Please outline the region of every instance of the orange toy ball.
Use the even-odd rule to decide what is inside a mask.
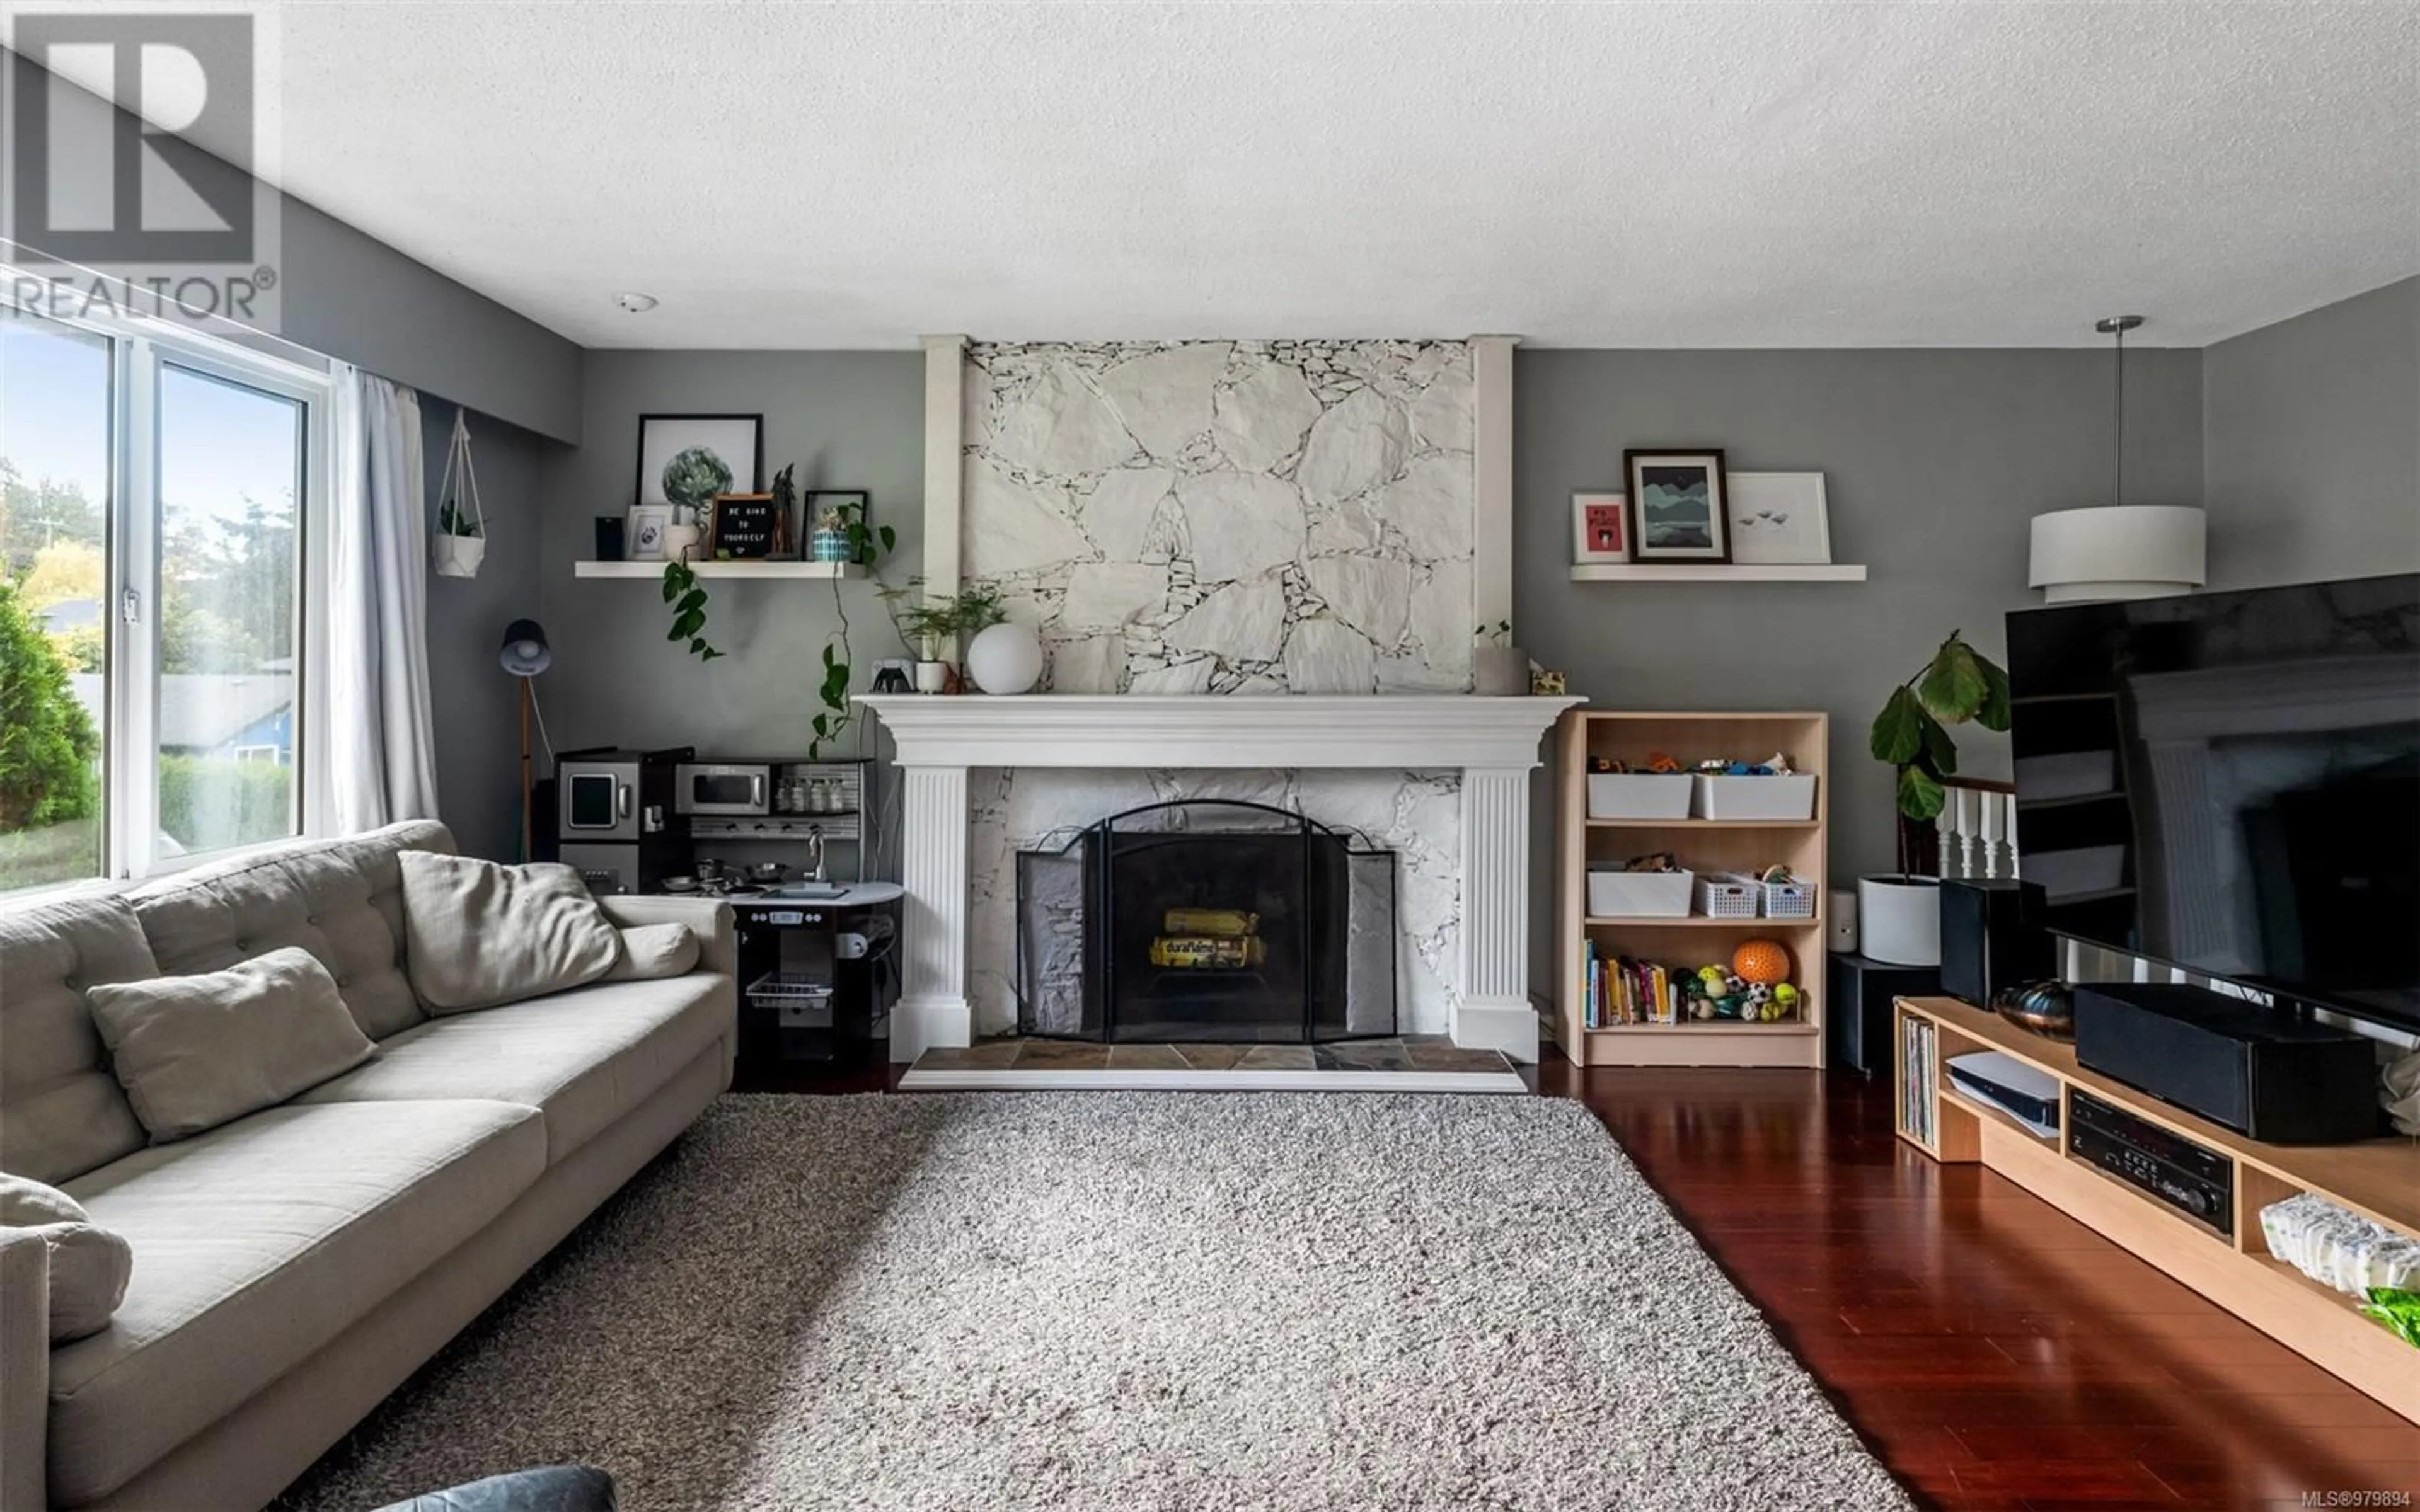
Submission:
[[[1745,941],[1736,949],[1732,958],[1732,973],[1748,983],[1769,985],[1789,980],[1792,970],[1792,959],[1788,949],[1778,941],[1760,938]]]

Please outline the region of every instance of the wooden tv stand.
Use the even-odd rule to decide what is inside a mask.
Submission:
[[[2027,1032],[1993,1014],[1946,997],[1899,999],[1894,1046],[1899,1136],[1937,1162],[1983,1164],[2416,1423],[2420,1423],[2420,1351],[2356,1310],[2355,1300],[2312,1281],[2269,1254],[2258,1219],[2261,1208],[2300,1192],[2312,1192],[2408,1235],[2420,1237],[2420,1138],[2382,1138],[2350,1145],[2292,1147],[2258,1143],[2079,1066],[2072,1046]],[[2233,1234],[2205,1226],[2068,1153],[2069,1095],[2079,1088],[2223,1156],[2234,1166]],[[2055,1141],[1957,1090],[1947,1078],[1947,1059],[1980,1050],[2000,1050],[2053,1076],[2061,1086],[2061,1129]],[[1935,1035],[1931,1085],[1912,1085],[1908,1072],[1911,1023]]]

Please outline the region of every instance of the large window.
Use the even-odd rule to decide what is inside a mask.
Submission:
[[[325,489],[325,375],[175,331],[59,318],[0,305],[0,890],[168,870],[193,857],[301,833],[311,758],[302,716],[313,680],[307,661],[305,554]]]

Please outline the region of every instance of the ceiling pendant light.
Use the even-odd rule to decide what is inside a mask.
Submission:
[[[2203,584],[2206,574],[2206,516],[2195,506],[2128,504],[2123,500],[2124,334],[2143,325],[2144,316],[2130,315],[2102,319],[2094,329],[2115,338],[2116,434],[2113,445],[2113,498],[2109,505],[2062,510],[2035,517],[2031,523],[2030,585],[2043,590],[2046,603],[2087,602],[2181,595]]]

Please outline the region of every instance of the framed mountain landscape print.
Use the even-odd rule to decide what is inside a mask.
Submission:
[[[1629,510],[1631,560],[1639,563],[1728,563],[1731,560],[1724,455],[1720,449],[1629,449],[1624,454]]]

